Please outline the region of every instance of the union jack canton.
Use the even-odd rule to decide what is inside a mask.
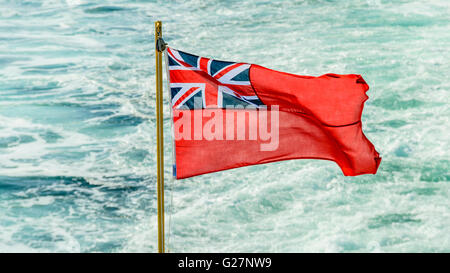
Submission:
[[[173,109],[191,109],[220,108],[241,106],[245,107],[249,106],[253,106],[257,108],[264,105],[256,94],[250,82],[249,75],[250,64],[222,61],[197,56],[167,47],[167,59],[170,76],[170,90]]]

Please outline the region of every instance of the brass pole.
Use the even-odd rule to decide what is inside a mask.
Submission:
[[[155,21],[155,45],[156,67],[156,105],[157,127],[157,194],[158,228],[158,253],[165,253],[164,234],[164,164],[164,153],[163,144],[164,140],[163,135],[163,109],[162,76],[162,53],[161,48],[158,47],[158,41],[162,36],[162,25],[161,21]]]

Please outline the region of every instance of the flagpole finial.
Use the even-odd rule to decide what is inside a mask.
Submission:
[[[167,45],[163,39],[162,36],[162,22],[160,21],[155,21],[155,29],[156,47],[156,51],[161,52],[163,52],[165,49]]]
[[[159,37],[161,36],[162,22],[160,21],[155,21],[155,31],[157,36]]]

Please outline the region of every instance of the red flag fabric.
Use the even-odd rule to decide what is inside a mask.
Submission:
[[[370,88],[360,75],[351,74],[347,75],[327,74],[318,77],[302,76],[271,70],[258,65],[251,64],[220,61],[197,56],[168,47],[166,62],[168,66],[174,127],[175,157],[174,176],[179,179],[233,168],[292,159],[321,159],[335,161],[346,176],[376,173],[381,159],[373,145],[365,136],[362,131],[361,117],[364,103],[368,98],[365,92]]]

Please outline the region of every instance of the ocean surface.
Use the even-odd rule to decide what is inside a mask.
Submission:
[[[162,19],[164,39],[173,47],[195,54],[224,60],[254,63],[285,72],[316,76],[327,73],[361,74],[370,86],[362,118],[364,131],[383,158],[378,174],[344,178],[336,163],[320,160],[294,160],[231,170],[179,181],[171,180],[172,151],[168,101],[165,97],[166,213],[166,242],[170,252],[450,252],[450,95],[450,2],[446,0],[365,0],[334,1],[316,0],[290,1],[263,0],[243,1],[184,0],[176,1],[0,0],[0,252],[157,252],[155,98],[154,21]]]

